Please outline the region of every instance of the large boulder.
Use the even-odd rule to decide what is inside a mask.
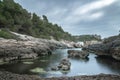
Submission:
[[[51,70],[56,71],[60,70],[59,69],[57,66],[53,66],[51,69]]]
[[[62,59],[60,63],[56,66],[54,66],[50,69],[55,71],[59,70],[66,71],[70,70],[71,65],[71,61],[70,63],[69,59],[66,58]]]
[[[71,63],[70,63],[69,59],[65,58],[64,60],[63,58],[58,66],[61,70],[65,71],[70,70]]]
[[[68,50],[68,57],[74,57],[83,58],[87,58],[89,54],[85,51],[77,50]]]

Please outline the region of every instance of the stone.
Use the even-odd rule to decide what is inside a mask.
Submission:
[[[60,70],[59,69],[57,66],[53,66],[51,69],[51,70],[56,71]]]
[[[75,50],[68,50],[68,57],[79,58],[87,58],[89,54],[85,51]]]
[[[70,70],[70,66],[67,65],[63,65],[61,69],[61,70],[66,71]]]
[[[54,71],[61,70],[66,71],[70,70],[71,65],[71,61],[70,63],[69,59],[65,58],[64,59],[63,58],[57,66],[54,66],[50,69]]]

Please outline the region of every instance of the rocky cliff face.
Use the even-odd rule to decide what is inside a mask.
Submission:
[[[40,56],[43,56],[52,54],[52,50],[60,48],[72,48],[76,46],[73,46],[77,44],[75,42],[63,41],[57,41],[53,39],[51,40],[36,38],[35,38],[31,36],[20,34],[14,32],[10,32],[13,34],[17,36],[19,40],[10,39],[6,39],[0,38],[0,60],[4,62],[9,61],[19,60],[29,58],[36,58]],[[77,47],[79,47],[78,45]]]
[[[111,37],[107,39],[102,43],[100,44],[96,44],[88,46],[86,49],[90,51],[94,51],[97,55],[101,55],[112,56],[114,59],[119,60],[120,60],[120,35],[119,35],[115,37],[114,38],[114,39]]]
[[[36,41],[23,41],[11,40],[1,39],[0,42],[0,59],[3,61],[8,61],[16,59],[17,59],[21,60],[19,59],[30,58],[36,58],[43,55],[44,57],[44,55],[48,55],[52,54],[52,50],[58,48],[62,47],[66,47],[65,45],[60,43],[61,42],[56,42],[48,40],[44,40],[40,39]]]
[[[20,40],[8,39],[6,39],[0,38],[0,60],[4,62],[9,61],[15,60],[19,60],[29,58],[36,58],[40,56],[48,55],[52,54],[52,50],[59,48],[65,48],[68,46],[64,44],[61,42],[60,42],[53,40],[42,39],[36,38],[29,36],[16,33],[12,32],[14,34],[18,36]]]

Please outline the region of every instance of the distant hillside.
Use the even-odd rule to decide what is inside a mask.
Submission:
[[[74,39],[77,41],[87,41],[96,40],[100,41],[101,40],[101,36],[99,35],[82,35],[78,36],[74,36]]]
[[[56,24],[51,23],[47,18],[47,16],[43,15],[42,17],[37,15],[38,14],[33,13],[29,13],[27,10],[22,8],[22,6],[17,3],[14,2],[14,0],[0,0],[0,32],[1,30],[0,35],[0,37],[5,37],[5,39],[7,34],[7,38],[11,38],[14,36],[11,36],[8,32],[9,30],[12,31],[19,33],[25,34],[36,37],[41,38],[46,38],[48,39],[53,38],[57,40],[63,39],[66,40],[73,40],[73,38],[68,32],[64,32],[64,31],[61,27]]]

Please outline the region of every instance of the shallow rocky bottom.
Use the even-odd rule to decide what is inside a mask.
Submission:
[[[39,76],[33,75],[25,75],[15,74],[10,72],[4,71],[0,71],[0,80],[120,80],[120,75],[116,75],[106,74],[101,74],[97,75],[87,76],[86,75],[82,76],[68,77],[59,77],[45,78],[40,78]]]

